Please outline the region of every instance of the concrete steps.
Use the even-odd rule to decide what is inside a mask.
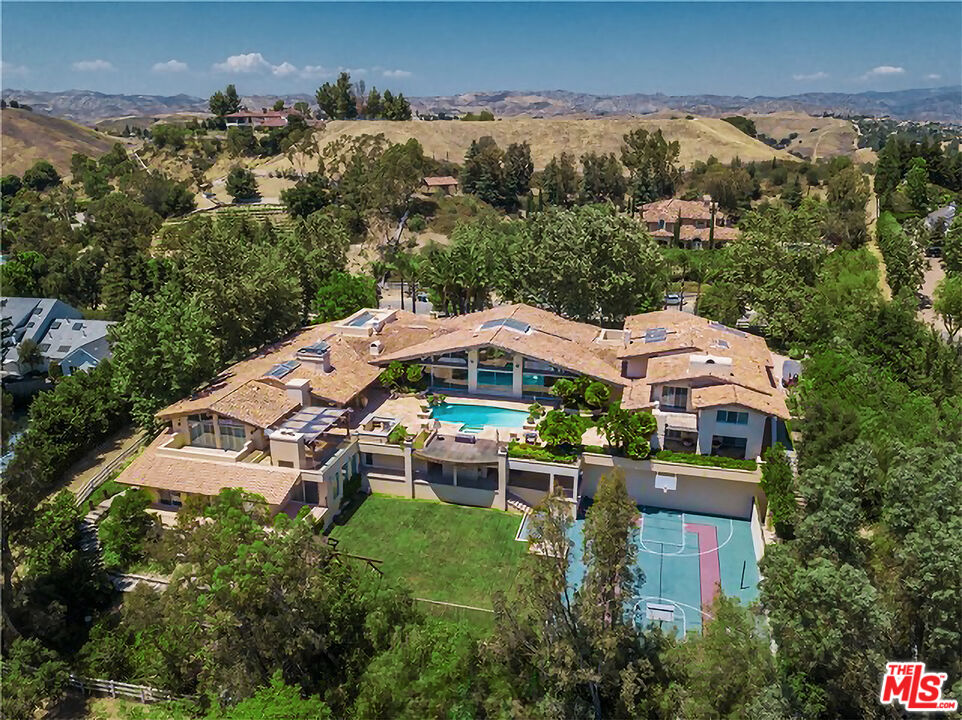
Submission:
[[[508,507],[522,514],[526,515],[532,513],[533,507],[520,497],[509,492],[507,499],[507,503]]]

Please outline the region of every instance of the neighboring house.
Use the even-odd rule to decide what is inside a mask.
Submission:
[[[292,115],[300,115],[295,110],[287,109],[276,111],[263,108],[260,112],[242,111],[223,116],[227,127],[241,127],[245,126],[256,127],[285,127],[288,123],[288,118]]]
[[[423,183],[424,189],[428,192],[442,191],[445,195],[452,195],[457,193],[459,184],[458,180],[451,176],[432,176],[423,178]]]
[[[509,305],[442,320],[396,310],[364,309],[341,321],[305,328],[226,370],[203,389],[157,413],[166,430],[117,478],[120,483],[148,488],[160,508],[177,508],[188,495],[213,496],[225,487],[240,487],[263,496],[273,512],[293,513],[305,506],[325,526],[339,510],[346,482],[357,477],[369,491],[485,507],[534,506],[559,486],[573,503],[593,494],[601,476],[616,467],[624,470],[630,491],[639,503],[746,518],[764,502],[758,470],[727,469],[653,460],[635,461],[605,453],[583,452],[572,462],[556,462],[508,454],[510,442],[537,443],[536,425],[527,421],[529,403],[557,404],[549,389],[560,379],[585,375],[606,384],[625,408],[651,410],[659,423],[652,446],[691,453],[755,459],[776,438],[778,421],[789,417],[778,365],[761,338],[671,309],[627,318],[624,329],[610,330],[567,320],[527,305]],[[434,408],[422,397],[389,395],[378,383],[379,374],[394,361],[421,366],[429,390],[448,396],[444,405]],[[389,442],[390,433],[402,425],[411,439],[396,444]],[[585,444],[604,445],[600,436]]]
[[[956,213],[956,203],[953,202],[930,213],[925,217],[924,221],[926,229],[930,231],[941,225],[944,231],[951,225]]]
[[[115,323],[104,321],[84,320],[80,311],[56,299],[3,297],[0,301],[4,321],[10,324],[12,337],[3,351],[2,369],[4,376],[18,376],[32,370],[47,371],[52,362],[59,363],[66,376],[76,369],[89,369],[111,354],[106,339],[108,328]],[[26,339],[33,340],[38,346],[43,361],[30,368],[20,368],[18,346]]]
[[[714,206],[710,196],[705,196],[699,200],[666,199],[647,204],[642,207],[642,219],[651,235],[662,244],[671,246],[675,241],[675,225],[680,223],[678,239],[682,247],[689,249],[707,248],[710,240],[713,247],[721,247],[728,241],[738,237],[739,232],[726,214]]]

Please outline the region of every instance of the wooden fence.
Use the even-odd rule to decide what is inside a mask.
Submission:
[[[125,450],[117,457],[100,470],[96,475],[88,480],[76,493],[75,499],[78,506],[82,505],[93,493],[96,489],[110,478],[112,474],[130,457],[153,439],[153,435],[148,434],[144,434],[139,440]]]
[[[178,699],[183,697],[153,687],[133,684],[104,679],[83,677],[71,674],[68,681],[68,685],[86,694],[106,695],[112,698],[121,698],[143,703],[152,703]]]

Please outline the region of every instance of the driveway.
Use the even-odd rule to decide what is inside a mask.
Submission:
[[[934,290],[945,274],[941,259],[935,258],[927,258],[927,267],[924,273],[921,294],[927,298],[930,303],[934,302]],[[937,329],[947,340],[948,336],[945,326],[932,306],[917,311],[920,319]]]

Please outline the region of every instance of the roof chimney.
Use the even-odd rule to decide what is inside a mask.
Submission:
[[[370,343],[369,350],[371,356],[379,356],[383,351],[383,344],[381,340],[375,340]]]
[[[330,373],[333,369],[331,363],[331,348],[328,342],[321,340],[308,346],[300,348],[296,353],[298,360],[311,364],[325,373]]]
[[[293,400],[299,403],[301,408],[312,405],[310,380],[305,378],[295,378],[286,382],[284,386],[288,397]]]

